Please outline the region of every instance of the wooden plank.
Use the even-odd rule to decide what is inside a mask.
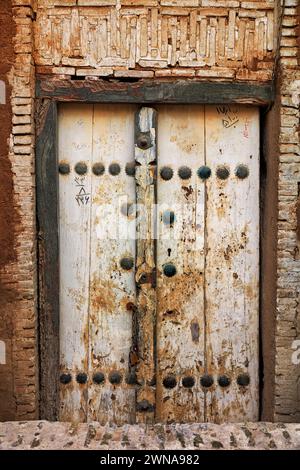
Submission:
[[[187,19],[183,17],[184,18],[180,18],[180,57],[186,57],[187,51],[187,38],[188,26]]]
[[[218,58],[221,57],[225,57],[225,36],[226,26],[226,22],[225,18],[219,18],[218,21],[218,36],[217,34],[218,40]]]
[[[259,283],[259,117],[257,108],[237,106],[205,106],[206,164],[212,169],[212,176],[207,181],[206,214],[206,252],[205,285],[206,311],[205,317],[206,329],[205,372],[213,377],[214,385],[206,389],[206,421],[223,422],[256,421],[258,417],[258,349],[259,307],[258,303]],[[238,386],[237,379],[240,374],[249,374],[250,382],[249,386]],[[240,164],[249,172],[249,176],[241,179],[236,176],[235,171]],[[230,176],[226,179],[221,179],[215,174],[218,168],[224,171],[224,167],[229,168]],[[230,386],[221,386],[216,382],[219,376],[227,376],[231,381]]]
[[[168,22],[169,24],[169,28],[171,41],[170,48],[170,60],[169,58],[170,65],[175,66],[177,59],[177,32],[178,34],[177,28],[178,24],[177,19],[176,17],[170,17]]]
[[[137,49],[136,45],[137,29],[137,19],[135,18],[131,18],[130,23],[130,42],[129,47],[130,45],[129,62],[129,67],[130,67],[134,69],[136,61],[136,55]]]
[[[140,52],[142,57],[143,57],[147,56],[148,52],[148,28],[147,17],[145,16],[141,16],[140,22],[141,24],[140,43]]]
[[[124,215],[123,204],[135,203],[135,180],[125,172],[126,164],[133,163],[134,133],[134,117],[135,107],[128,105],[95,105],[94,110],[93,139],[93,164],[102,163],[105,168],[104,175],[92,175],[92,194],[90,274],[90,312],[89,345],[90,353],[89,368],[90,382],[88,394],[89,408],[89,421],[97,420],[101,423],[132,424],[135,420],[135,385],[127,383],[130,370],[130,355],[132,344],[132,318],[135,302],[135,285],[134,266],[127,270],[121,267],[121,260],[126,258],[130,260],[135,260],[135,217]],[[91,379],[97,373],[104,374],[104,383],[97,383]],[[111,174],[113,170],[112,164],[121,168],[119,174]]]
[[[58,151],[59,165],[69,165],[70,173],[59,175],[59,245],[60,257],[59,261],[60,271],[60,364],[61,381],[60,388],[60,421],[84,422],[87,418],[87,381],[83,379],[88,375],[88,366],[89,278],[90,238],[91,177],[89,171],[85,174],[79,174],[75,170],[75,166],[79,164],[84,165],[89,169],[92,152],[92,105],[65,104],[59,109],[58,132]],[[70,374],[72,379],[69,383],[63,383],[62,378]]]
[[[190,48],[192,51],[196,49],[196,43],[197,25],[197,12],[196,10],[192,10],[190,13]]]
[[[168,37],[169,25],[168,18],[164,17],[162,17],[161,20],[161,57],[163,58],[167,58],[168,56]]]
[[[136,144],[135,148],[136,174],[136,200],[139,213],[136,226],[136,273],[137,293],[135,317],[133,336],[133,351],[138,361],[136,369],[137,381],[140,385],[137,391],[137,421],[148,423],[154,421],[155,399],[155,384],[156,380],[155,371],[156,297],[156,272],[155,268],[156,260],[155,246],[156,230],[155,210],[156,195],[156,111],[152,108],[142,107],[136,115]],[[146,142],[145,147],[142,142]]]
[[[200,38],[199,36],[200,44],[200,48],[199,52],[201,57],[205,57],[207,54],[207,49],[206,51],[207,43],[207,19],[201,19],[200,24]]]
[[[200,386],[198,377],[204,363],[204,295],[203,286],[204,264],[204,186],[196,171],[204,163],[204,118],[203,107],[185,106],[158,106],[158,184],[157,191],[158,213],[157,270],[157,403],[156,420],[160,422],[179,422],[202,421],[204,417],[204,394]],[[164,181],[161,171],[165,166],[174,172],[172,178]],[[187,179],[181,179],[178,174],[180,168],[182,172],[186,166],[193,174]],[[175,223],[168,224],[164,220],[172,210],[175,216]],[[164,271],[172,269],[174,265],[177,273],[170,278]]]
[[[137,83],[117,82],[109,82],[104,80],[90,81],[77,81],[46,78],[39,76],[36,83],[36,96],[42,98],[53,98],[60,101],[76,101],[130,103],[175,103],[208,104],[235,103],[259,105],[264,106],[270,104],[274,101],[274,89],[269,81],[265,84],[241,83],[213,83],[194,80],[174,80],[170,81],[150,80],[141,80]]]
[[[128,38],[127,40],[128,28],[128,22],[127,17],[123,16],[120,19],[120,45],[121,55],[120,53],[122,59],[128,58],[128,51],[127,44]]]
[[[39,335],[40,347],[39,351],[40,359],[40,418],[51,421],[57,420],[58,414],[59,354],[59,299],[58,236],[57,206],[58,202],[57,171],[57,109],[55,102],[48,100],[37,100],[36,127],[36,153],[38,157],[36,161],[37,185],[37,212],[38,234],[39,266]]]
[[[153,8],[152,10],[151,8],[151,47],[155,49],[158,47],[158,10],[157,8]]]

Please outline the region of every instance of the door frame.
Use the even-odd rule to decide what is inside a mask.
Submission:
[[[142,105],[169,104],[247,104],[269,109],[274,101],[274,91],[272,83],[261,84],[234,82],[210,82],[194,80],[156,80],[124,81],[86,80],[59,79],[50,76],[46,77],[37,77],[36,86],[36,161],[38,264],[39,359],[40,380],[40,418],[54,421],[58,420],[59,392],[59,259],[58,206],[57,139],[57,111],[59,103],[67,102],[88,103],[134,103]],[[260,315],[263,320],[265,308],[261,308]],[[261,270],[261,280],[263,275]]]

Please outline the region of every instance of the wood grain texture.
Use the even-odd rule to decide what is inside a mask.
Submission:
[[[197,105],[157,106],[158,117],[156,134],[156,110],[142,106],[137,114],[135,132],[134,127],[136,105],[94,105],[62,104],[60,112],[58,143],[59,161],[70,163],[70,174],[59,175],[60,267],[60,372],[72,374],[72,382],[61,385],[61,404],[60,419],[78,422],[95,420],[104,423],[132,423],[136,420],[145,422],[236,421],[258,418],[258,291],[259,251],[258,243],[259,143],[258,109],[248,106],[227,105],[209,106]],[[49,349],[54,357],[42,359],[50,369],[42,374],[42,386],[50,385],[51,371],[58,375],[58,342],[53,333],[58,334],[57,284],[51,285],[51,276],[58,272],[57,226],[55,222],[57,202],[57,170],[55,141],[49,137],[55,135],[56,105],[45,99],[40,106],[38,152],[44,158],[39,164],[40,180],[38,190],[44,192],[38,209],[41,232],[42,274],[46,288],[41,304],[45,318],[41,331],[42,341],[47,324],[51,333]],[[42,267],[50,246],[55,251],[48,275]],[[196,171],[205,164],[211,168],[212,174],[204,183]],[[144,150],[135,145],[141,133],[150,138],[151,146]],[[124,204],[144,204],[143,213],[124,212]],[[55,407],[57,389],[55,385],[43,391]],[[78,161],[87,163],[87,174],[79,176],[73,169]],[[174,170],[170,181],[162,180],[160,171],[165,165]],[[176,268],[176,275],[168,278],[162,271],[170,261]],[[229,170],[230,176],[222,181],[215,172],[224,164]],[[120,266],[123,257],[135,259],[135,266],[127,270]],[[244,179],[238,178],[235,171],[242,163],[250,172]],[[215,381],[211,387],[204,387],[199,379],[209,373]],[[164,213],[174,209],[175,220],[170,226],[164,222]],[[250,385],[237,385],[238,374],[250,375]],[[125,172],[126,163],[133,163],[137,164],[135,178]],[[92,170],[94,163],[102,163],[106,169],[102,175],[95,175]],[[167,376],[174,376],[177,384],[169,389],[162,383]],[[222,388],[217,381],[222,374],[228,376],[231,384]],[[111,163],[120,164],[120,172],[115,176],[107,169]],[[185,166],[192,171],[186,180],[179,176],[179,169]],[[96,372],[104,373],[104,383],[96,384],[92,379]],[[81,384],[75,379],[78,372],[87,373],[87,383]],[[111,384],[111,372],[120,372],[120,384]],[[156,201],[157,190],[158,213],[152,218],[151,207]],[[44,219],[50,198],[52,219]],[[45,416],[56,416],[52,409],[44,407]],[[183,386],[186,377],[193,378],[193,386]],[[49,181],[49,191],[44,189]],[[158,151],[156,159],[156,135]]]
[[[59,163],[65,162],[70,165],[70,174],[59,174],[59,230],[60,264],[60,366],[61,374],[72,374],[72,381],[68,384],[60,384],[60,420],[65,421],[82,422],[87,420],[87,383],[78,383],[76,379],[78,373],[88,374],[89,334],[89,303],[90,289],[89,280],[90,270],[91,198],[91,177],[90,172],[80,175],[75,170],[75,166],[81,162],[89,167],[92,155],[92,128],[93,106],[86,104],[79,107],[75,104],[67,104],[59,109],[58,146],[58,155]]]
[[[59,300],[58,296],[59,286],[59,272],[58,227],[57,208],[58,204],[57,179],[57,106],[55,102],[48,100],[37,100],[36,133],[36,152],[38,157],[36,161],[37,189],[37,213],[38,235],[39,269],[39,319],[40,363],[40,414],[42,419],[56,420],[58,415],[59,353]]]
[[[157,190],[158,212],[157,271],[157,408],[156,419],[163,422],[204,421],[204,395],[197,378],[204,365],[204,294],[203,290],[204,274],[204,186],[197,174],[197,169],[204,164],[204,106],[191,106],[184,105],[175,107],[165,106],[158,106],[158,185]],[[176,274],[172,277],[167,277],[162,270],[170,262],[176,267]],[[175,376],[177,383],[171,390],[162,384],[167,376]],[[173,171],[173,177],[167,181],[163,179],[160,173],[165,166]],[[178,171],[185,167],[191,170],[191,177],[186,179],[180,178]],[[182,381],[186,377],[190,377],[196,382],[192,387],[184,387]],[[169,211],[174,211],[175,220],[173,224],[166,223],[165,218]]]
[[[207,5],[202,9],[196,1],[169,2],[137,5],[133,2],[124,5],[100,6],[73,8],[38,8],[35,39],[35,58],[37,65],[48,66],[52,65],[96,68],[110,67],[120,72],[120,66],[125,74],[128,67],[134,69],[138,66],[150,68],[149,62],[155,60],[156,64],[154,68],[175,68],[179,70],[183,67],[199,68],[215,66],[218,78],[224,77],[222,66],[234,72],[244,67],[244,59],[247,55],[247,69],[257,70],[257,62],[263,61],[268,64],[263,73],[265,82],[270,80],[273,66],[274,50],[273,4],[265,2],[265,8],[255,9],[246,4],[242,9],[237,8],[238,4]],[[239,28],[241,20],[246,28]],[[249,47],[254,40],[257,47]],[[245,34],[250,41],[244,41]]]
[[[156,304],[156,254],[155,250],[156,230],[156,214],[155,210],[156,198],[156,111],[152,108],[141,107],[136,116],[136,143],[135,148],[136,174],[136,201],[139,214],[136,223],[136,279],[137,287],[136,310],[136,323],[133,333],[135,338],[133,342],[134,352],[138,357],[137,372],[137,381],[140,385],[137,391],[137,422],[153,422],[155,406],[155,391],[156,375],[155,368]],[[141,148],[138,141],[143,138],[148,140],[147,149]]]
[[[88,393],[89,399],[89,421],[97,420],[103,424],[110,423],[122,424],[135,422],[135,393],[134,384],[127,383],[130,366],[130,353],[132,345],[132,305],[135,305],[135,281],[134,266],[128,270],[123,269],[120,263],[123,258],[135,259],[135,216],[123,214],[125,205],[135,203],[135,178],[126,174],[126,164],[134,162],[134,121],[135,105],[94,105],[92,164],[101,163],[105,166],[105,174],[98,176],[93,174],[92,179],[91,243],[90,260],[90,271],[89,362],[90,385]],[[106,378],[104,384],[93,384],[92,377],[95,372],[102,372]],[[109,379],[111,373],[120,373],[121,379],[120,384],[113,384]],[[110,173],[109,168],[112,163],[120,166],[120,173],[115,175]]]
[[[206,163],[212,170],[212,176],[207,181],[206,206],[206,252],[205,285],[206,311],[205,310],[206,337],[205,354],[206,372],[214,377],[215,384],[206,393],[206,421],[222,422],[256,421],[258,417],[258,382],[259,280],[259,117],[257,108],[235,106],[206,106],[205,111],[206,147]],[[249,374],[251,384],[245,387],[237,385],[238,374]],[[244,165],[250,173],[245,179],[238,178],[235,173],[239,165]],[[226,375],[232,381],[229,387],[220,387],[216,381],[220,375]],[[225,165],[230,173],[229,177],[223,180],[216,176],[217,169]]]
[[[37,77],[36,90],[37,97],[44,98],[51,98],[60,101],[64,101],[124,103],[151,104],[156,103],[171,104],[216,104],[229,103],[250,104],[264,106],[270,104],[274,101],[274,88],[269,84],[254,84],[234,82],[225,83],[211,83],[193,79],[179,80],[141,80],[136,83],[118,82],[110,82],[101,80],[93,81],[74,81],[67,79],[58,79]]]

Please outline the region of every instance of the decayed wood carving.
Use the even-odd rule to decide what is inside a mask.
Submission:
[[[85,68],[102,68],[101,75],[109,75],[124,69],[164,69],[168,67],[191,68],[221,67],[220,76],[230,76],[230,70],[244,68],[257,70],[257,62],[264,62],[259,71],[271,69],[274,43],[273,24],[273,2],[244,2],[244,8],[200,8],[171,6],[173,2],[160,2],[167,6],[149,8],[147,2],[143,2],[145,6],[112,6],[69,8],[38,8],[36,31],[36,64],[45,66],[80,67],[84,76]],[[157,3],[152,1],[150,7]]]

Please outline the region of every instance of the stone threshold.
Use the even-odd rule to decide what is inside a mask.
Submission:
[[[259,422],[255,423],[228,423],[219,425],[210,423],[137,425],[109,426],[101,426],[98,422],[76,424],[60,422],[36,421],[14,421],[0,423],[0,450],[70,450],[74,449],[107,450],[170,450],[174,449],[179,450],[236,450],[241,449],[245,450],[300,449],[300,424]]]

